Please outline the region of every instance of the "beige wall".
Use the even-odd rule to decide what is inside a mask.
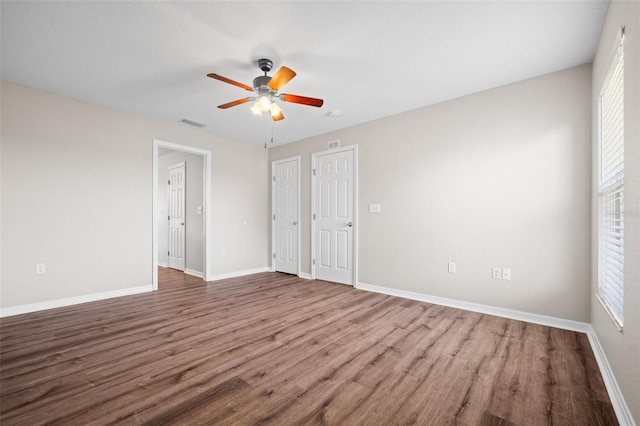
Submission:
[[[328,141],[340,139],[342,146],[359,144],[359,282],[580,321],[589,321],[590,245],[590,123],[591,67],[584,65],[317,137],[270,149],[269,161],[301,154],[301,240],[302,272],[310,273],[310,153],[326,149]],[[512,268],[512,281],[491,279],[491,266]],[[367,213],[369,203],[381,203],[382,213]],[[457,274],[447,273],[447,261],[457,262]]]
[[[155,139],[212,151],[213,171],[211,186],[214,250],[210,254],[214,275],[265,267],[268,263],[267,180],[267,155],[263,147],[226,140],[178,123],[166,123],[112,110],[7,82],[1,82],[2,140],[2,274],[0,307],[8,307],[123,289],[152,284],[152,144]],[[46,275],[35,275],[35,263],[46,263]],[[221,248],[226,248],[226,256],[221,255]]]
[[[593,131],[593,168],[592,239],[593,243],[592,266],[591,321],[627,403],[636,423],[640,424],[640,1],[619,1],[613,0],[610,5],[593,66],[593,94],[592,103]],[[595,296],[598,286],[597,235],[597,207],[598,203],[597,182],[597,100],[621,24],[626,27],[624,46],[625,54],[624,64],[625,70],[625,106],[625,219],[624,312],[624,331],[619,332]]]

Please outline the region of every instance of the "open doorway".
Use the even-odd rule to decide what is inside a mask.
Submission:
[[[168,201],[170,197],[170,172],[178,163],[183,165],[184,193],[184,217],[178,224],[182,223],[184,242],[181,255],[184,263],[178,268],[188,274],[207,279],[207,271],[212,271],[207,254],[211,245],[211,215],[209,191],[211,179],[211,151],[154,140],[153,175],[153,269],[152,277],[153,290],[158,290],[158,266],[174,266],[176,252],[171,253],[170,247],[175,241],[170,240],[171,217],[168,207]]]
[[[161,148],[159,152],[158,167],[158,207],[159,211],[158,232],[158,262],[160,266],[172,268],[204,279],[204,226],[203,203],[204,199],[203,182],[203,159],[201,155]]]

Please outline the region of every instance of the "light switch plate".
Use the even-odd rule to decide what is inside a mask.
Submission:
[[[379,204],[369,204],[369,212],[372,213],[380,213],[381,211],[381,205]]]

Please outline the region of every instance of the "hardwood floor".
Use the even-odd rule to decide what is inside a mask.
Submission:
[[[586,335],[517,321],[356,290],[348,286],[307,280],[279,273],[264,273],[205,284],[200,280],[172,270],[160,268],[160,291],[5,318],[0,321],[0,421],[1,425],[174,424],[241,425],[245,424],[438,425],[618,425]]]

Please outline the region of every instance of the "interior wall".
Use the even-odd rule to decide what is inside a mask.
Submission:
[[[267,155],[263,147],[224,139],[180,123],[164,122],[110,109],[3,81],[1,87],[2,126],[0,135],[2,140],[1,176],[2,180],[2,273],[0,306],[8,307],[149,285],[152,281],[152,173],[153,139],[210,150],[213,158],[211,183],[213,249],[211,254],[212,276],[268,267],[268,208]],[[46,274],[35,275],[35,263],[46,263]]]
[[[339,139],[342,146],[359,144],[359,260],[359,282],[363,283],[580,321],[589,321],[590,253],[590,119],[591,73],[590,64],[524,81],[294,143],[269,149],[269,161],[301,154],[301,267],[303,273],[310,273],[310,192],[310,153],[327,149],[327,141]],[[491,279],[492,266],[512,269],[511,281]],[[369,213],[369,203],[381,203],[381,213]],[[448,273],[448,261],[456,262],[457,274]]]
[[[593,93],[592,104],[593,132],[592,143],[593,151],[592,236],[593,245],[592,256],[591,322],[601,344],[636,423],[640,425],[640,119],[640,2],[614,0],[610,4],[593,65]],[[625,149],[624,194],[625,223],[624,236],[624,329],[620,333],[595,296],[598,290],[598,209],[598,173],[598,137],[597,133],[598,113],[597,103],[603,80],[608,69],[618,33],[622,25],[626,27],[624,45],[624,119]]]
[[[169,150],[161,148],[158,162],[158,261],[161,266],[168,266],[168,242],[169,230],[168,226],[167,195],[169,175],[168,170],[170,166],[184,162],[186,171],[185,210],[185,229],[186,233],[185,252],[185,268],[189,273],[202,274],[204,270],[204,224],[203,173],[204,159],[201,155],[178,151]]]

